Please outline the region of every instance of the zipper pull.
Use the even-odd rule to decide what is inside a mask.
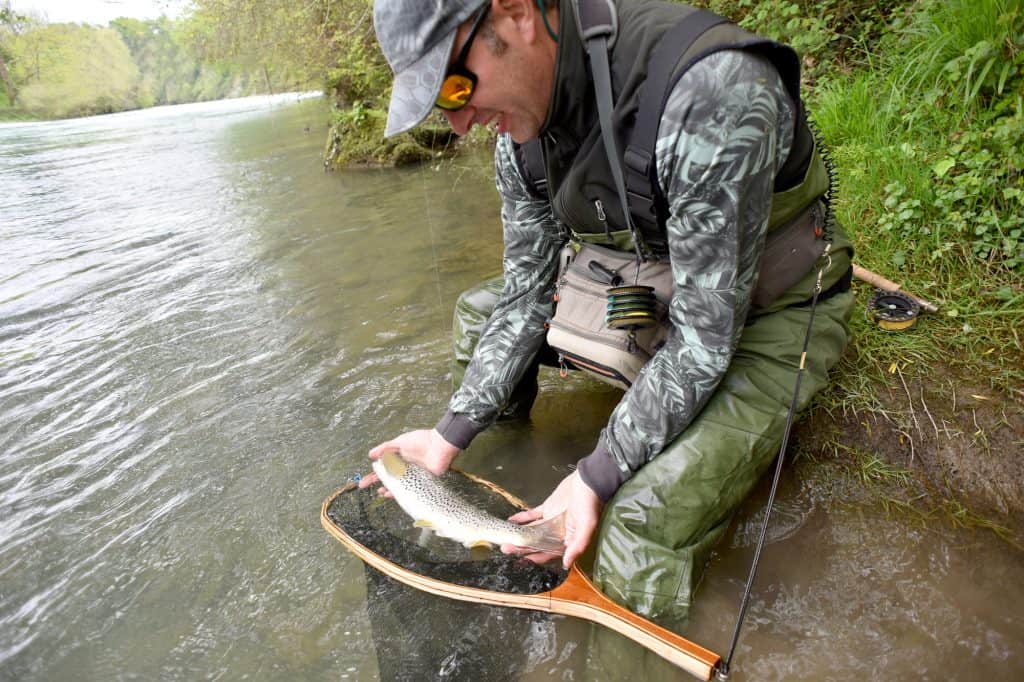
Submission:
[[[559,373],[560,377],[564,379],[568,377],[568,368],[565,362],[564,354],[559,354],[558,358],[559,362]]]
[[[599,199],[594,201],[598,218],[604,226],[605,234],[610,244],[614,244],[614,240],[612,236],[605,211],[601,200]]]
[[[571,245],[568,244],[559,251],[558,279],[559,285],[564,284],[565,275],[569,266],[576,254],[576,252]]]

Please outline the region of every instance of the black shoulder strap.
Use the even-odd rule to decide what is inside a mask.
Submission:
[[[514,154],[516,163],[530,193],[535,199],[544,200],[549,200],[546,171],[540,137],[521,144],[514,143]]]
[[[668,95],[670,81],[681,56],[709,29],[728,20],[703,9],[688,15],[663,34],[648,61],[648,73],[641,92],[635,126],[623,157],[630,210],[637,225],[655,249],[665,244],[664,229],[659,225],[658,210],[667,211],[666,201],[660,190],[657,177],[655,153],[659,123]]]
[[[614,7],[606,0],[579,0],[578,11],[581,36],[585,43],[595,90],[595,96],[603,142],[625,222],[632,236],[635,250],[641,259],[645,260],[653,255],[642,233],[636,227],[631,217],[622,166],[612,126],[613,97],[608,54],[610,39],[614,39],[616,30],[616,18]]]

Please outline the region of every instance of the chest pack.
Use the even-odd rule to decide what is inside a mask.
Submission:
[[[611,231],[601,199],[594,201],[604,232],[567,222],[564,196],[576,188],[551,186],[543,137],[516,147],[516,159],[534,197],[547,200],[573,234],[574,249],[560,275],[555,316],[550,322],[547,340],[565,365],[582,369],[610,383],[627,389],[669,334],[668,308],[672,297],[673,280],[667,247],[668,204],[658,183],[655,150],[659,122],[670,92],[686,70],[705,56],[721,49],[747,49],[768,55],[779,67],[797,112],[793,141],[786,162],[775,179],[772,214],[752,309],[764,309],[807,274],[824,250],[823,230],[828,212],[823,200],[829,188],[829,176],[803,114],[799,91],[799,60],[790,48],[745,33],[717,14],[686,7],[683,17],[664,31],[649,53],[633,125],[624,130],[613,123],[613,77],[607,54],[619,28],[616,9],[610,0],[576,0],[570,4],[589,63],[601,136],[614,195],[607,197],[608,213],[618,208],[626,230]],[[650,315],[655,323],[627,327],[610,325],[614,287],[613,277],[622,283],[646,286],[651,293]],[[624,153],[618,151],[622,138]]]

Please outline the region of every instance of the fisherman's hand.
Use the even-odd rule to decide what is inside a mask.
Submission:
[[[568,569],[583,552],[589,544],[597,528],[602,507],[601,501],[591,488],[584,483],[577,470],[565,478],[548,498],[539,506],[512,516],[508,520],[518,523],[526,523],[554,518],[560,514],[565,513],[565,552],[562,556],[563,567]],[[536,563],[544,563],[558,557],[553,554],[536,552],[511,545],[502,545],[501,550],[506,553],[523,554],[525,558]]]
[[[422,429],[405,433],[394,439],[381,443],[370,450],[368,454],[371,459],[377,459],[385,452],[397,450],[405,460],[415,463],[436,475],[444,473],[461,450],[448,442],[434,429]],[[375,472],[360,478],[359,487],[364,488],[380,482]],[[386,494],[385,488],[381,488],[381,492]]]

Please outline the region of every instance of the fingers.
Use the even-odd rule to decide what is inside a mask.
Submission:
[[[543,517],[543,512],[541,507],[537,507],[535,508],[526,510],[517,513],[508,518],[509,521],[514,523],[523,524],[542,519]]]
[[[563,565],[567,570],[587,548],[598,526],[601,510],[601,504],[595,493],[580,479],[574,481],[573,500],[567,511],[565,526],[565,552],[563,556]]]
[[[359,489],[364,489],[380,483],[379,477],[373,472],[361,477],[357,485]],[[388,489],[383,486],[380,486],[377,491],[378,495],[388,498],[393,498],[393,494]]]
[[[576,560],[585,550],[589,542],[590,534],[583,534],[577,533],[571,536],[567,535],[565,552],[562,556],[563,566],[567,571]]]
[[[508,544],[504,544],[500,546],[501,553],[516,555],[521,557],[536,564],[544,564],[559,558],[560,555],[543,552],[538,552],[532,549]]]
[[[371,459],[379,459],[381,455],[386,452],[393,451],[398,452],[401,448],[396,440],[391,440],[380,444],[369,450],[368,454]]]
[[[580,514],[567,517],[565,541],[566,550],[562,557],[564,568],[569,569],[573,563],[587,548],[597,528],[599,517],[596,509],[593,514]]]

